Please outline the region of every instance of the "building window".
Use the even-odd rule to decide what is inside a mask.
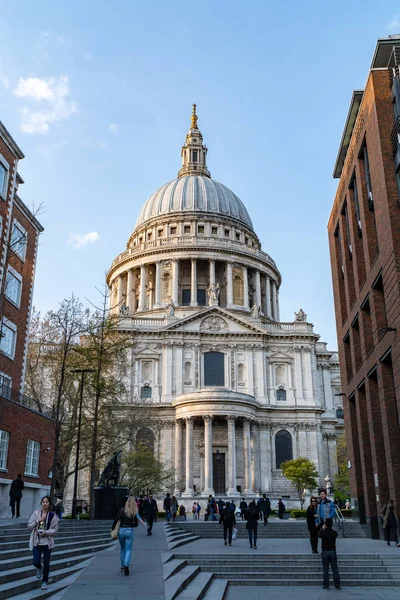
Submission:
[[[276,378],[276,385],[281,385],[286,383],[286,370],[285,365],[277,365],[276,368],[275,372]]]
[[[225,229],[224,232],[224,236],[228,238],[230,237],[230,231],[229,229]]]
[[[292,438],[291,434],[285,430],[281,430],[276,433],[275,438],[276,469],[280,469],[282,463],[293,459]]]
[[[208,352],[204,354],[204,386],[225,386],[225,382],[224,365],[225,357],[223,353],[217,352]]]
[[[190,234],[191,232],[191,226],[189,225],[184,225],[184,234]]]
[[[204,234],[204,225],[198,225],[198,233],[200,234]]]
[[[25,472],[24,470],[25,475],[38,476],[39,472],[40,443],[32,440],[28,440],[27,445],[26,455]]]
[[[190,288],[188,289],[183,289],[182,292],[182,305],[187,306],[189,306],[191,301],[191,290]]]
[[[9,358],[14,359],[17,333],[17,326],[3,316],[3,321],[1,334],[0,339],[0,351],[4,354],[8,356]]]
[[[355,173],[352,180],[351,186],[353,190],[355,207],[356,217],[357,220],[358,234],[361,238],[362,235],[362,229],[360,212],[359,199],[357,183]]]
[[[197,150],[193,150],[192,153],[192,160],[193,162],[197,162],[198,160],[198,152]]]
[[[2,430],[0,430],[0,470],[6,470],[7,464],[7,460],[9,440],[9,432]]]
[[[152,377],[153,365],[152,361],[143,361],[142,364],[142,382],[147,381],[152,381]]]
[[[204,289],[197,289],[197,302],[199,306],[205,306],[206,304],[206,290]]]
[[[184,374],[185,382],[184,380],[185,385],[191,385],[192,381],[192,368],[191,363],[190,361],[186,361],[184,367]]]
[[[213,226],[212,229],[212,235],[217,235],[218,233],[218,227]]]
[[[240,241],[240,233],[236,232],[236,240],[239,241]]]
[[[4,165],[0,162],[0,196],[4,198],[5,200],[6,196],[6,192],[7,174],[7,170]]]
[[[9,300],[14,304],[19,307],[20,306],[22,286],[22,278],[13,268],[9,266],[7,272],[6,282],[5,297]]]
[[[11,394],[12,378],[7,375],[3,373],[0,373],[0,397],[11,399]]]
[[[370,169],[369,161],[368,152],[366,144],[365,144],[362,151],[362,157],[364,161],[365,179],[367,191],[368,205],[369,209],[372,210],[374,209],[373,198]]]
[[[239,386],[243,386],[245,383],[245,365],[242,363],[241,362],[238,366],[238,384]]]
[[[177,231],[177,227],[175,226],[171,226],[170,229],[170,234],[172,235],[176,235]]]
[[[164,232],[163,228],[159,228],[157,233],[158,237],[162,237],[164,236]]]
[[[344,214],[346,227],[347,241],[349,253],[350,258],[352,258],[352,247],[351,243],[350,226],[348,213],[347,202],[346,202],[344,206]]]
[[[25,229],[14,219],[11,236],[11,249],[23,260],[25,260],[26,253],[27,239],[27,233]]]
[[[143,386],[141,389],[141,399],[150,399],[152,396],[152,388],[149,386]]]
[[[286,401],[286,391],[283,389],[278,389],[276,392],[276,400],[279,401]]]
[[[147,239],[149,242],[152,238],[152,232],[148,232],[147,235]]]

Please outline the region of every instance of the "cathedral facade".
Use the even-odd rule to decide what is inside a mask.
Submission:
[[[132,399],[145,399],[153,405],[162,428],[139,432],[151,445],[158,456],[175,468],[175,495],[188,499],[211,494],[250,497],[263,491],[273,496],[296,495],[279,468],[283,461],[305,455],[315,463],[322,485],[337,472],[336,439],[343,429],[338,356],[321,341],[301,308],[292,322],[281,322],[279,310],[280,273],[273,259],[263,251],[249,215],[243,203],[229,188],[211,178],[207,165],[207,148],[197,124],[196,108],[194,104],[191,123],[182,152],[182,166],[177,178],[158,189],[144,204],[126,248],[113,262],[107,276],[112,310],[119,315],[120,328],[132,337],[128,388]]]

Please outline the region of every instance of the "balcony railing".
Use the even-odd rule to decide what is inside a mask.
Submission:
[[[392,146],[393,152],[393,156],[395,156],[398,150],[400,143],[400,116],[398,116],[395,121],[394,127],[393,127],[391,135]]]
[[[41,414],[49,418],[54,419],[53,409],[44,404],[15,390],[4,384],[0,385],[0,386],[0,397],[10,401],[21,405],[33,411]]]

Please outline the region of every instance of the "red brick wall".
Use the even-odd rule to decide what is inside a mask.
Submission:
[[[55,425],[54,421],[26,408],[20,404],[0,398],[0,429],[10,432],[7,465],[7,469],[8,473],[0,472],[0,477],[12,480],[15,479],[18,473],[22,473],[24,481],[34,483],[39,483],[43,485],[51,485],[51,480],[47,477],[52,468],[55,439]],[[39,478],[24,476],[27,443],[28,439],[40,442]],[[50,452],[45,452],[45,448],[50,448]]]
[[[341,374],[343,384],[346,436],[352,466],[349,472],[353,497],[365,505],[366,521],[376,518],[389,493],[400,506],[400,424],[399,419],[400,409],[400,263],[400,200],[395,177],[395,167],[392,153],[391,136],[394,120],[388,70],[377,70],[370,73],[344,165],[328,226]],[[342,281],[338,263],[337,239],[334,235],[339,222],[341,228],[342,254],[347,251],[342,212],[347,198],[353,258],[345,260],[345,275]],[[368,209],[363,161],[358,158],[364,138],[367,144],[374,201],[374,212]],[[355,170],[357,177],[362,229],[362,238],[357,237],[353,194],[349,186]],[[349,331],[350,335],[351,369],[347,368],[343,341]],[[380,359],[391,349],[392,365],[382,364]],[[361,306],[369,294],[370,316],[363,313]],[[383,291],[373,285],[381,271]],[[352,324],[358,315],[359,328],[355,331]],[[392,327],[397,331],[381,331],[380,327]],[[375,486],[374,473],[379,479]],[[376,370],[371,379],[371,372],[376,366]]]

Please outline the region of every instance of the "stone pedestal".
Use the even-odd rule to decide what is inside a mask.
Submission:
[[[116,516],[119,510],[125,503],[126,499],[129,494],[129,489],[125,487],[106,487],[102,488],[95,488],[95,520],[113,520]]]

